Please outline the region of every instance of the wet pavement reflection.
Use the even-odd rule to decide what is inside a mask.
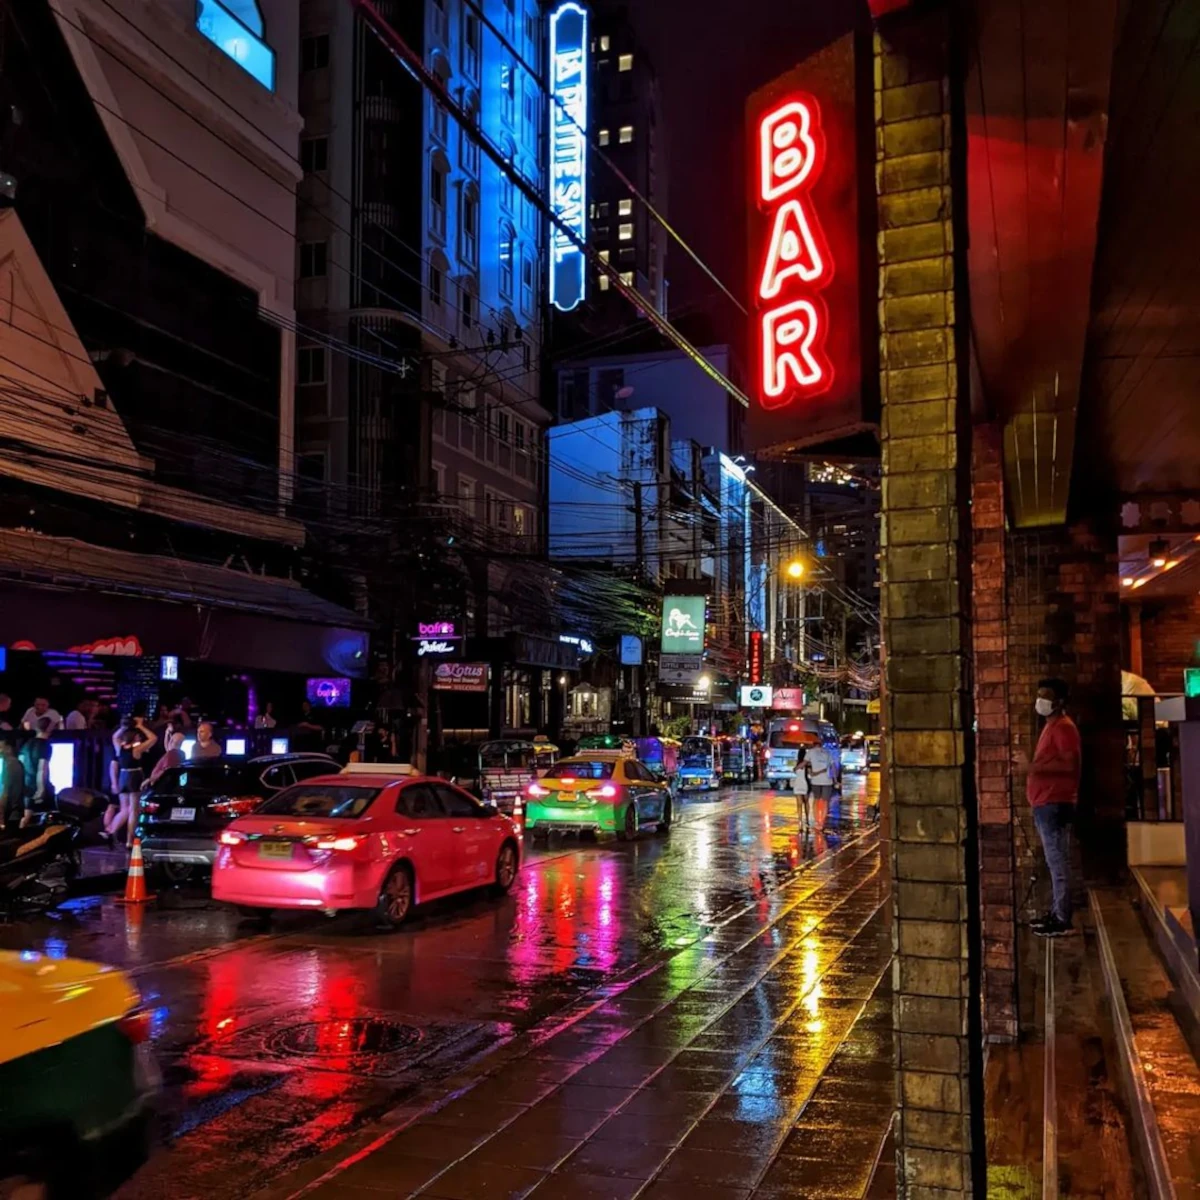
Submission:
[[[801,837],[793,797],[754,787],[686,801],[670,840],[646,837],[631,845],[563,840],[531,852],[510,897],[469,896],[432,905],[399,934],[381,934],[357,916],[283,918],[265,934],[208,901],[201,889],[166,893],[147,911],[121,909],[110,897],[87,897],[34,921],[0,928],[0,945],[92,958],[131,970],[155,1014],[155,1046],[165,1072],[168,1141],[121,1195],[244,1196],[271,1184],[270,1195],[291,1195],[294,1169],[311,1159],[307,1179],[338,1171],[321,1190],[364,1188],[447,1198],[504,1195],[648,1196],[719,1195],[843,1195],[807,1186],[822,1160],[864,1180],[891,1114],[890,1011],[881,980],[890,950],[880,908],[884,898],[871,811],[877,776],[849,781],[823,832]],[[413,1118],[419,1123],[343,1171],[338,1160]],[[849,1102],[863,1119],[843,1120]]]

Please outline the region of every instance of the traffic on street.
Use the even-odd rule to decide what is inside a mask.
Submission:
[[[420,905],[400,931],[384,931],[371,913],[276,912],[269,924],[213,898],[203,874],[178,884],[154,881],[155,897],[146,905],[124,905],[111,889],[74,897],[54,909],[0,927],[0,949],[20,951],[29,960],[85,959],[121,969],[140,993],[148,1022],[148,1044],[162,1079],[156,1140],[148,1161],[121,1189],[120,1196],[196,1195],[218,1200],[281,1186],[312,1162],[330,1169],[362,1140],[435,1109],[449,1087],[460,1090],[646,978],[681,980],[714,953],[731,921],[768,936],[779,915],[818,870],[831,880],[873,851],[878,774],[850,777],[808,833],[801,828],[795,796],[754,785],[679,796],[669,839],[648,828],[626,839],[555,834],[546,842],[524,839],[521,866],[508,889],[478,889]],[[779,1087],[792,1088],[794,1068],[780,1064]],[[812,949],[829,949],[818,933]]]

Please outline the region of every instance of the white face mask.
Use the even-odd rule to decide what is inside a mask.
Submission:
[[[1053,701],[1049,699],[1038,697],[1035,702],[1035,710],[1039,716],[1046,717],[1052,715],[1055,706]]]

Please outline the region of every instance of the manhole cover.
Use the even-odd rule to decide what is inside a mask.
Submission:
[[[413,1047],[423,1039],[423,1031],[417,1027],[371,1018],[353,1018],[296,1024],[282,1029],[270,1038],[270,1048],[276,1052],[301,1056],[323,1058],[384,1055]]]

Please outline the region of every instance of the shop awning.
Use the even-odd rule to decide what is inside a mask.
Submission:
[[[0,646],[122,655],[171,655],[236,667],[361,677],[366,672],[368,622],[349,610],[318,597],[293,581],[163,556],[143,555],[25,531],[0,530]]]

